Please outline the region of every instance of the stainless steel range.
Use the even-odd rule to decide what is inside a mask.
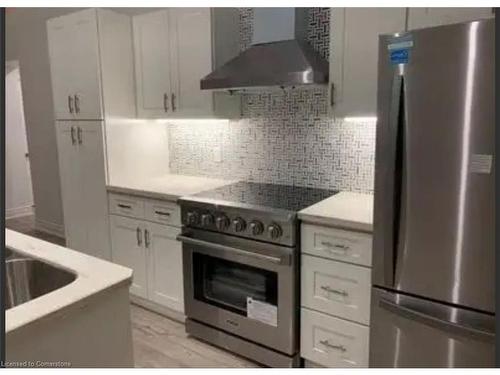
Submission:
[[[282,185],[240,182],[180,199],[183,230],[179,238],[183,243],[183,254],[186,331],[194,336],[271,367],[294,367],[299,365],[299,253],[298,249],[299,239],[297,212],[336,193],[335,191]]]

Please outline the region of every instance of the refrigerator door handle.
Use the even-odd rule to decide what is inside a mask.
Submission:
[[[454,334],[464,336],[464,335],[471,336],[475,338],[490,341],[495,340],[495,333],[472,327],[458,324],[450,321],[441,319],[431,315],[418,311],[406,306],[383,299],[379,299],[379,306],[384,309],[402,317],[417,321],[432,327]]]

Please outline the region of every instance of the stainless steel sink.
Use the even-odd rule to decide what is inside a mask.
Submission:
[[[21,255],[10,249],[6,249],[6,269],[5,296],[5,308],[9,309],[49,293],[65,286],[76,280],[76,275],[72,273],[35,259]]]

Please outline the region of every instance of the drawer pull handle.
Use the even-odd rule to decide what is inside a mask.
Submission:
[[[320,340],[320,343],[325,346],[332,349],[338,350],[342,352],[344,352],[348,350],[342,345],[338,345],[332,344],[327,340]]]
[[[335,248],[344,250],[348,250],[349,248],[349,246],[340,244],[334,244],[330,242],[327,241],[323,241],[322,240],[321,245],[331,248]]]
[[[155,213],[159,215],[166,216],[170,216],[171,214],[167,212],[157,211],[156,209]]]
[[[146,228],[145,231],[145,247],[148,248],[150,247],[150,235],[148,230]]]
[[[329,286],[321,286],[320,288],[328,292],[328,293],[332,293],[344,296],[345,297],[349,296],[348,295],[348,292],[344,290],[340,290],[334,289]]]
[[[142,246],[142,232],[140,228],[138,227],[137,226],[136,232],[137,240],[137,244],[139,247]]]
[[[122,204],[118,204],[118,207],[126,209],[130,209],[133,208],[129,205]]]

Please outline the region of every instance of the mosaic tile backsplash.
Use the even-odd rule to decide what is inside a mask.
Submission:
[[[202,123],[176,123],[169,126],[170,166],[171,173],[177,173],[229,179],[242,179],[252,181],[336,189],[369,193],[373,193],[375,134],[375,124],[371,122],[359,123],[335,121],[327,115],[327,88],[313,88],[254,94],[245,94],[243,98],[242,119],[237,121]],[[330,8],[311,8],[309,15],[308,40],[315,49],[327,59],[329,54],[329,30]],[[242,50],[251,44],[253,8],[240,8],[240,42]]]

